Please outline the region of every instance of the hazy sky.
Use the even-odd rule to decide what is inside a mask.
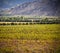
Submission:
[[[9,8],[17,5],[25,2],[30,2],[34,0],[0,0],[0,9],[3,8]]]
[[[13,7],[17,5],[25,2],[30,2],[34,0],[0,0],[0,11],[2,9],[9,8]],[[60,6],[60,0],[48,0],[50,1],[52,1],[49,3],[55,3],[56,5],[54,6],[58,7],[56,6]],[[44,1],[48,2],[49,1],[47,0],[41,0],[39,1]]]

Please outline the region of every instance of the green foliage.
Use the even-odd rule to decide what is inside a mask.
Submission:
[[[60,24],[60,18],[55,18],[51,17],[53,18],[47,17],[44,18],[43,16],[42,18],[38,17],[40,18],[36,17],[38,18],[32,17],[34,18],[29,17],[31,18],[27,18],[23,16],[20,17],[18,16],[16,17],[0,17],[0,22],[30,22],[30,23],[33,22],[31,23],[42,24]],[[25,23],[23,23],[23,24],[24,24]]]

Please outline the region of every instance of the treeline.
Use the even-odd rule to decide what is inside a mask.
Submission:
[[[11,25],[24,24],[60,24],[60,18],[46,18],[48,17],[44,18],[27,18],[22,16],[20,17],[0,17],[0,23],[1,21],[0,25],[2,25],[2,21],[4,26],[5,25],[7,24],[7,25],[11,24]],[[3,23],[5,22],[11,22],[9,23]]]

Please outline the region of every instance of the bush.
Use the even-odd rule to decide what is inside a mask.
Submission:
[[[12,25],[14,25],[13,21],[11,24]]]

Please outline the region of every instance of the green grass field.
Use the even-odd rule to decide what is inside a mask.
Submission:
[[[0,25],[0,53],[60,53],[60,24],[44,24],[36,25],[38,24],[34,25]]]

